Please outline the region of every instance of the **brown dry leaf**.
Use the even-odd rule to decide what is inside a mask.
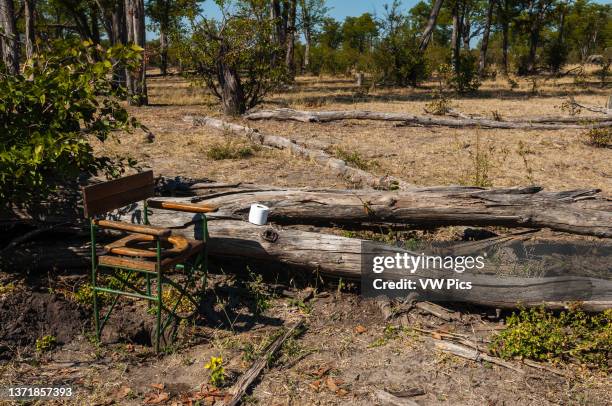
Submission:
[[[433,338],[438,340],[442,340],[442,336],[441,334],[436,332],[432,332],[431,334]]]
[[[134,352],[135,348],[133,344],[127,344],[126,347],[126,351],[129,352]]]
[[[160,391],[164,389],[165,385],[162,383],[153,383],[149,385],[149,386],[155,389],[161,390]]]
[[[329,390],[335,393],[339,388],[338,387],[335,382],[334,378],[330,377],[328,377],[326,381],[326,384]]]
[[[310,372],[310,375],[320,378],[330,371],[331,368],[328,366],[322,366],[317,369]]]
[[[309,384],[309,386],[313,389],[318,392],[320,390],[321,380],[319,379]]]
[[[360,334],[362,334],[366,332],[367,330],[367,328],[362,325],[357,325],[354,329],[355,333]]]
[[[335,393],[340,396],[344,396],[348,394],[348,391],[344,389],[341,388]]]
[[[129,395],[130,391],[131,393],[131,389],[130,387],[126,385],[122,385],[117,391],[114,396],[115,399],[122,399]]]
[[[170,396],[167,392],[162,392],[158,394],[150,393],[145,396],[145,400],[144,404],[160,404],[168,400]]]

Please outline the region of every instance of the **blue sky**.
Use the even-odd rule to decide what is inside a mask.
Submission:
[[[392,0],[327,0],[327,4],[330,9],[329,15],[334,18],[341,21],[345,19],[346,16],[358,16],[367,12],[380,15],[384,13],[383,5],[392,2]],[[206,16],[216,17],[220,16],[218,8],[213,0],[206,0],[203,9]],[[420,0],[402,0],[402,11],[406,11]]]

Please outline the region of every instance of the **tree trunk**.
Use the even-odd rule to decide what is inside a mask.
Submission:
[[[168,39],[167,35],[166,30],[160,28],[160,68],[162,77],[167,75],[168,61]]]
[[[100,44],[101,36],[100,38],[99,21],[99,12],[97,7],[92,7],[91,14],[91,31],[92,37],[91,39],[94,44]]]
[[[295,40],[296,22],[296,18],[297,0],[289,0],[289,6],[287,23],[286,46],[286,52],[285,63],[290,77],[292,80],[295,76],[295,65],[294,58]]]
[[[34,53],[35,37],[35,0],[24,0],[24,11],[25,33],[25,50],[27,59],[31,59]]]
[[[456,0],[452,8],[452,24],[451,47],[451,63],[454,69],[455,73],[458,73],[460,68],[459,63],[460,47],[461,25],[460,21],[458,0]]]
[[[549,130],[607,128],[612,127],[612,121],[607,117],[595,118],[596,124],[574,124],[547,122],[545,117],[538,117],[504,121],[482,118],[453,118],[425,116],[418,116],[407,113],[391,113],[360,110],[326,111],[305,111],[286,109],[262,110],[245,115],[245,118],[252,120],[267,119],[306,122],[326,122],[344,120],[362,120],[395,121],[423,126],[445,126],[457,128],[474,127],[481,128]]]
[[[219,62],[218,65],[219,72],[218,73],[219,81],[221,88],[221,92],[223,108],[225,114],[231,116],[237,116],[243,114],[246,110],[246,103],[244,93],[238,72],[232,67],[225,62]]]
[[[479,66],[479,76],[481,79],[484,77],[486,69],[486,58],[488,46],[493,9],[496,0],[489,0],[489,5],[486,18],[482,40],[480,53]]]
[[[144,50],[146,46],[146,37],[144,6],[144,0],[125,0],[125,8],[127,39],[128,44],[133,44],[139,46],[143,49],[141,63],[137,68],[133,70],[126,68],[126,81],[130,105],[140,106],[148,104],[146,81],[146,53]]]
[[[442,6],[444,0],[436,0],[430,14],[427,25],[422,35],[420,44],[419,49],[423,52],[427,47],[431,39],[433,31],[435,28],[436,22]]]
[[[502,74],[508,78],[508,59],[509,37],[509,23],[508,19],[509,7],[509,0],[503,0],[504,8],[502,15],[502,70]]]
[[[116,0],[111,11],[111,31],[109,38],[112,45],[123,45],[127,43],[127,30],[126,26],[124,0]],[[126,81],[126,69],[121,65],[114,63],[113,72],[113,85],[116,87],[123,86],[127,86]]]
[[[304,32],[305,43],[304,58],[304,70],[308,72],[310,67],[310,59],[311,43],[312,39],[311,36],[311,32],[309,28],[305,27]]]
[[[19,73],[19,39],[16,27],[14,7],[13,0],[0,0],[0,31],[0,40],[2,52],[2,59],[9,74],[15,75]]]

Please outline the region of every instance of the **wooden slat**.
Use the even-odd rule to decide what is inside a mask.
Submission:
[[[100,227],[137,233],[150,235],[160,237],[168,237],[171,233],[170,229],[146,225],[136,224],[105,220],[97,220],[93,222]]]
[[[83,194],[85,217],[90,217],[107,212],[150,197],[154,196],[154,180],[152,171],[146,171],[137,174],[106,182],[93,185],[83,188]]]
[[[214,212],[218,210],[218,208],[214,206],[197,204],[182,202],[170,202],[155,200],[148,201],[148,205],[153,208],[158,208],[160,209],[171,210],[194,213],[205,213]]]

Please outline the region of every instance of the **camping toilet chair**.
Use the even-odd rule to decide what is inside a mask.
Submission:
[[[121,295],[148,300],[150,309],[154,310],[156,317],[154,336],[155,351],[159,353],[162,334],[175,318],[184,318],[177,310],[185,298],[197,309],[199,302],[189,290],[194,290],[198,299],[206,286],[208,242],[207,213],[217,211],[213,207],[188,203],[169,202],[149,199],[154,196],[154,179],[152,170],[97,184],[83,188],[84,216],[89,220],[91,233],[91,277],[95,333],[99,342],[102,330]],[[149,208],[195,213],[201,222],[200,238],[193,239],[178,235],[173,235],[171,229],[149,225]],[[133,204],[143,200],[142,225],[103,219],[108,212]],[[105,245],[102,253],[98,255],[96,239],[99,228],[117,230],[127,234],[121,238]],[[100,293],[112,294],[112,300],[104,316],[100,319]],[[164,285],[169,285],[178,292],[178,297],[172,297],[172,304],[164,303]],[[107,281],[104,287],[101,275],[103,267],[111,270],[114,284]],[[183,272],[184,279],[182,284],[168,277],[172,273]],[[144,287],[133,280],[138,274],[144,275]],[[168,315],[162,320],[162,312]]]

